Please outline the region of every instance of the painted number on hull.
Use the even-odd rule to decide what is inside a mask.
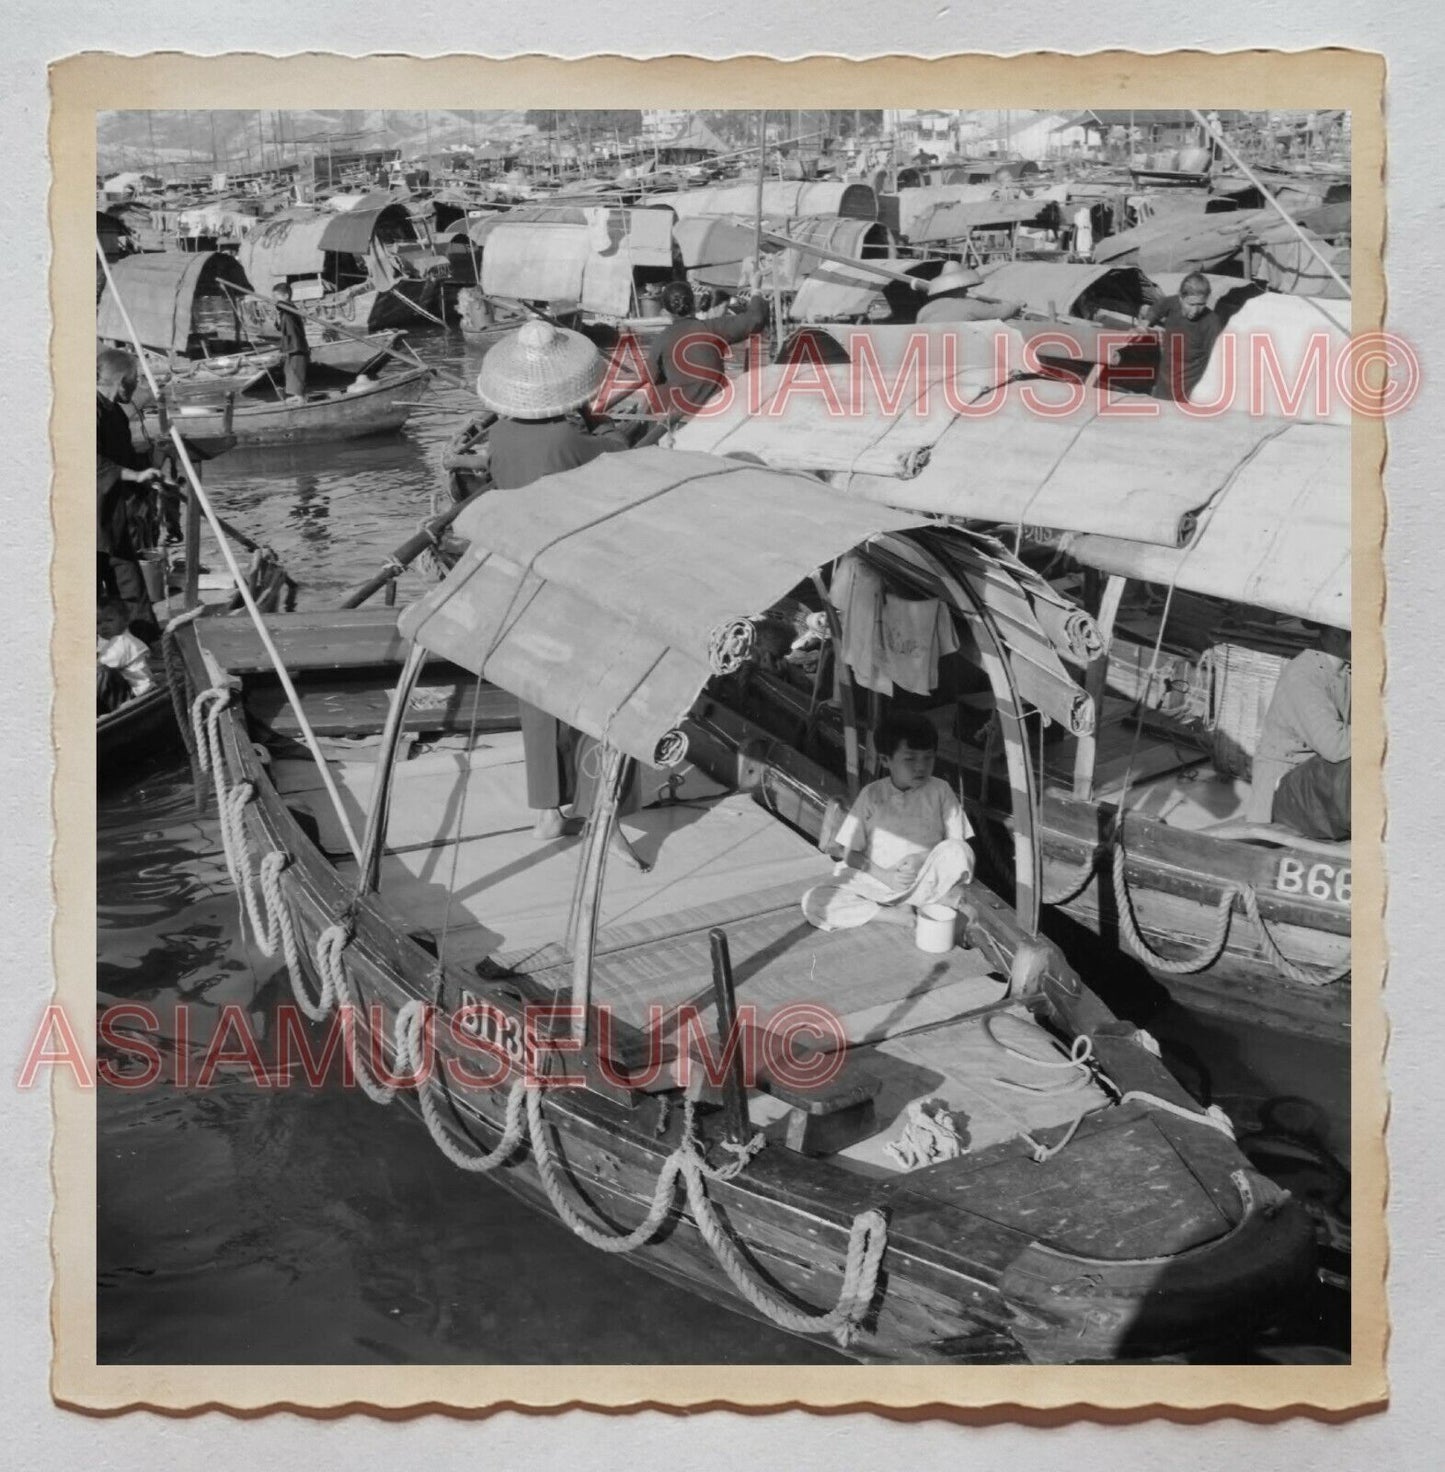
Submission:
[[[1280,860],[1275,886],[1280,893],[1304,895],[1318,901],[1348,905],[1351,901],[1352,869],[1348,866],[1337,866],[1323,861],[1308,865],[1296,857],[1288,856]]]

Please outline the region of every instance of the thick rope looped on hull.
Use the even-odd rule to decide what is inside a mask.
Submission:
[[[1052,907],[1065,905],[1082,893],[1094,878],[1098,867],[1098,859],[1096,854],[1091,854],[1089,858],[1074,871],[1065,882],[1064,889],[1054,893],[1041,893],[1040,900],[1042,904]]]
[[[229,787],[225,774],[224,752],[219,733],[219,722],[230,698],[227,691],[203,690],[192,703],[190,717],[182,726],[196,733],[195,755],[202,771],[210,772],[216,787],[223,854],[228,872],[237,891],[243,935],[248,923],[255,945],[268,960],[280,954],[286,966],[291,989],[301,1012],[316,1023],[329,1014],[334,1000],[325,986],[315,1002],[309,997],[292,916],[281,887],[280,874],[291,862],[284,850],[272,849],[255,866],[243,809],[255,798],[255,787],[248,779]]]
[[[734,1242],[707,1193],[707,1180],[725,1183],[738,1177],[764,1143],[761,1135],[731,1147],[732,1159],[720,1166],[710,1166],[697,1142],[691,1102],[687,1103],[682,1141],[663,1163],[645,1219],[629,1233],[615,1233],[589,1222],[572,1202],[544,1115],[541,1088],[517,1078],[508,1096],[503,1134],[491,1152],[477,1153],[464,1148],[443,1120],[433,1087],[423,1075],[428,1004],[413,999],[398,1011],[393,1032],[396,1078],[411,1078],[427,1129],[445,1156],[461,1169],[481,1174],[505,1163],[528,1135],[544,1190],[559,1216],[576,1235],[599,1251],[615,1255],[633,1252],[653,1239],[673,1209],[680,1179],[695,1226],[738,1293],[761,1314],[791,1333],[832,1335],[845,1348],[855,1340],[874,1300],[887,1240],[887,1219],[875,1208],[859,1213],[851,1223],[842,1284],[834,1308],[820,1314],[795,1307],[767,1285]],[[359,1007],[343,958],[352,934],[341,922],[326,927],[316,939],[314,959],[321,986],[314,1002],[305,991],[294,927],[279,881],[288,856],[275,849],[254,865],[243,812],[256,793],[249,779],[228,786],[219,725],[231,697],[227,689],[208,689],[197,695],[190,712],[199,761],[215,782],[225,863],[237,890],[242,914],[264,955],[282,951],[298,1003],[308,1019],[319,1022],[335,1009],[345,1009],[350,1063],[363,1090],[375,1103],[391,1103],[399,1089],[378,1079],[357,1044]]]
[[[1350,975],[1352,968],[1352,958],[1334,972],[1317,972],[1300,966],[1283,953],[1268,928],[1259,908],[1258,897],[1253,885],[1246,885],[1243,892],[1243,902],[1246,913],[1258,930],[1266,953],[1276,968],[1289,979],[1305,985],[1320,986],[1336,983]]]
[[[683,1180],[687,1202],[700,1234],[741,1296],[763,1315],[786,1330],[802,1334],[831,1333],[844,1348],[854,1341],[877,1291],[878,1276],[887,1242],[887,1224],[882,1212],[871,1209],[858,1214],[851,1226],[843,1280],[835,1307],[821,1314],[799,1309],[784,1300],[764,1283],[729,1235],[706,1191],[706,1179],[730,1180],[741,1172],[757,1145],[750,1142],[726,1167],[709,1168],[694,1137],[692,1103],[687,1104],[682,1142],[663,1163],[646,1217],[628,1233],[612,1233],[587,1221],[570,1199],[548,1132],[542,1108],[542,1090],[534,1085],[526,1090],[527,1117],[534,1156],[545,1191],[564,1223],[587,1244],[610,1254],[630,1253],[653,1239],[672,1209],[678,1178]]]
[[[1119,933],[1127,948],[1148,966],[1170,975],[1187,975],[1204,971],[1214,964],[1222,954],[1229,935],[1234,901],[1240,889],[1232,883],[1224,887],[1216,907],[1212,930],[1201,952],[1193,956],[1177,958],[1165,957],[1150,947],[1139,930],[1125,873],[1126,853],[1121,839],[1115,842],[1112,870]]]
[[[336,923],[323,930],[317,940],[314,955],[322,980],[323,996],[331,999],[333,1006],[344,1009],[349,1057],[356,1079],[369,1099],[380,1104],[390,1104],[399,1090],[382,1082],[374,1074],[358,1042],[357,1032],[362,1010],[352,989],[342,953],[350,941],[350,934],[344,925]]]
[[[433,1140],[445,1157],[459,1169],[472,1173],[486,1173],[505,1163],[516,1151],[526,1131],[524,1081],[519,1074],[508,1094],[503,1132],[496,1146],[489,1152],[471,1150],[460,1144],[456,1132],[446,1125],[427,1077],[432,1068],[426,1062],[424,1033],[430,1008],[420,999],[409,1001],[398,1011],[394,1026],[395,1049],[398,1074],[416,1078],[415,1091],[424,1122]]]

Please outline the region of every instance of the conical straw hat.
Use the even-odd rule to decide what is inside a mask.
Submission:
[[[950,261],[945,264],[929,287],[928,296],[933,297],[947,292],[976,286],[982,283],[983,277],[975,270],[955,261]]]
[[[478,396],[484,405],[497,413],[516,419],[549,418],[585,403],[593,396],[605,373],[605,362],[593,343],[584,335],[535,318],[496,344],[485,357],[476,383]]]

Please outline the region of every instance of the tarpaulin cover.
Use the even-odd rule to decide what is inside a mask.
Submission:
[[[909,238],[914,244],[963,238],[972,231],[1033,223],[1043,214],[1053,208],[1053,202],[1046,199],[1014,199],[1008,200],[956,201],[935,205],[920,218]]]
[[[791,217],[809,215],[832,215],[872,221],[878,218],[878,199],[871,185],[854,182],[769,180],[764,182],[762,208],[765,215]],[[757,182],[739,183],[650,196],[652,203],[669,207],[681,218],[703,215],[755,215],[757,210]]]
[[[1293,425],[1262,446],[1247,471],[1225,487],[1202,515],[1194,539],[1180,550],[1098,535],[1070,537],[1065,546],[1079,561],[1104,571],[1178,587],[1348,629],[1351,621],[1350,427],[1321,423]]]
[[[1148,302],[1147,278],[1136,267],[1040,262],[1005,262],[982,269],[986,284],[976,290],[976,294],[1023,305],[1028,311],[1043,315],[1080,315],[1081,300],[1087,294],[1133,305],[1136,311]]]
[[[325,256],[321,241],[333,218],[330,214],[303,207],[281,212],[255,227],[242,241],[237,254],[256,292],[269,296],[277,282],[291,278],[318,275],[325,267]]]
[[[1349,341],[1351,303],[1343,300],[1327,300],[1264,291],[1244,301],[1231,316],[1190,399],[1199,406],[1223,402],[1235,413],[1278,415],[1287,412],[1298,421],[1324,420],[1347,427],[1351,421],[1351,405],[1334,387],[1334,369]],[[1291,407],[1284,403],[1269,364],[1278,363],[1280,384],[1299,401]]]
[[[622,210],[601,205],[560,210],[530,209],[484,221],[481,286],[486,295],[518,300],[569,301],[604,316],[623,317],[631,311],[634,267],[671,267],[673,218],[662,210]]]
[[[777,365],[735,382],[721,412],[698,415],[677,433],[678,447],[746,458],[756,463],[828,473],[839,489],[919,513],[1105,534],[1177,549],[1190,539],[1200,512],[1228,485],[1257,485],[1273,471],[1274,458],[1256,464],[1256,454],[1269,440],[1310,427],[1241,412],[1195,418],[1171,403],[1135,398],[1069,404],[1069,387],[1041,380],[1030,385],[1031,403],[1016,383],[1000,398],[989,391],[1002,380],[990,360],[996,340],[1013,355],[1015,334],[999,338],[999,324],[952,324],[958,345],[948,361],[929,332],[922,373],[904,371],[911,329],[834,329],[834,338],[867,337],[878,342],[879,379],[852,366],[820,368],[805,362],[788,379]],[[1348,486],[1348,440],[1343,441],[1341,475]],[[941,388],[950,377],[954,385],[949,402]]]
[[[401,634],[595,737],[605,737],[638,760],[653,762],[659,741],[682,720],[713,672],[709,651],[716,633],[736,619],[762,612],[816,568],[871,538],[918,524],[920,517],[860,501],[847,503],[812,479],[705,456],[650,449],[601,459],[517,491],[492,491],[459,517],[455,531],[471,545],[443,584],[402,612]]]
[[[348,211],[331,216],[319,240],[321,250],[363,255],[367,253],[377,229],[383,225],[400,227],[396,232],[399,238],[414,239],[415,233],[405,206],[388,198],[379,202],[359,204]]]
[[[960,203],[974,203],[991,199],[997,186],[989,182],[933,185],[901,189],[884,201],[885,216],[896,210],[896,219],[888,219],[902,238],[910,241],[915,238],[915,232],[932,209],[937,205]]]
[[[221,294],[220,282],[230,282],[243,291],[251,288],[246,274],[235,257],[227,252],[155,252],[124,257],[110,264],[116,291],[127,309],[143,347],[166,353],[184,353],[193,328],[192,310],[197,292]],[[97,337],[109,341],[130,343],[130,336],[109,285],[97,305]]]

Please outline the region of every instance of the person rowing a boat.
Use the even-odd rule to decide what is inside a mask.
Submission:
[[[146,452],[135,448],[131,421],[124,406],[131,401],[138,385],[139,367],[136,357],[120,349],[104,349],[97,356],[97,399],[96,412],[98,585],[100,596],[118,598],[130,609],[130,621],[140,626],[142,633],[158,632],[139,563],[141,547],[155,542],[150,530],[155,520],[153,493],[163,474]]]
[[[274,295],[285,381],[285,394],[288,400],[304,401],[310,364],[310,349],[304,320],[292,306],[292,288],[288,282],[283,281],[274,286]]]
[[[606,363],[591,340],[550,321],[536,317],[501,341],[486,355],[475,386],[482,404],[500,416],[490,431],[488,468],[493,486],[500,490],[519,490],[553,474],[583,466],[599,456],[632,448],[626,432],[603,421],[593,421],[585,410],[605,375]],[[586,815],[595,786],[596,745],[585,742],[580,733],[537,708],[519,701],[527,781],[527,804],[535,812],[534,836],[543,841],[563,837],[568,821],[561,810],[570,806],[573,820]],[[633,867],[647,869],[618,829],[614,831],[614,850]]]

